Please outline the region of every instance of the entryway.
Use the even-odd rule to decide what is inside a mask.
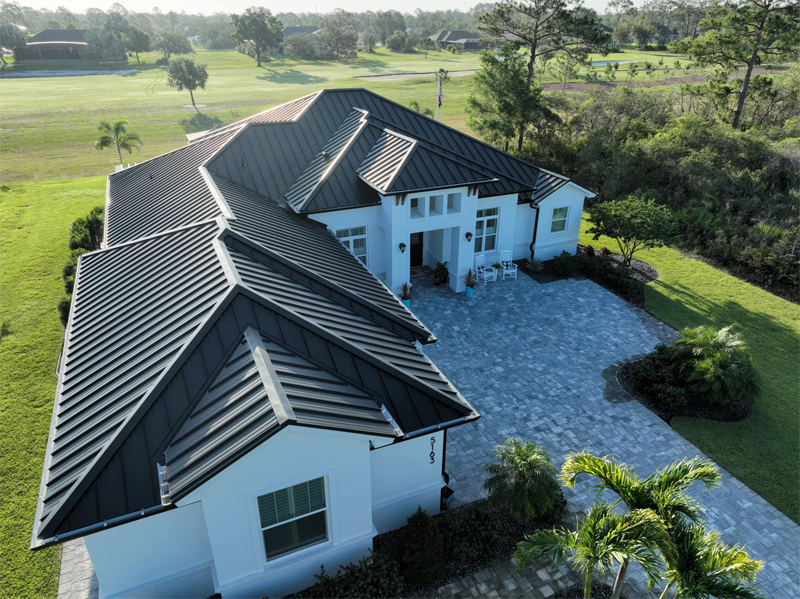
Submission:
[[[424,233],[420,232],[418,233],[412,233],[410,236],[410,268],[418,267],[423,265],[424,247]]]

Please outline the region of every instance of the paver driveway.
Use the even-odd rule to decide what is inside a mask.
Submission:
[[[473,501],[482,495],[483,466],[493,459],[492,448],[511,436],[545,445],[559,468],[568,451],[586,450],[597,455],[610,454],[631,465],[643,476],[678,459],[703,454],[675,431],[636,401],[622,401],[609,367],[621,360],[650,351],[657,343],[674,339],[674,330],[588,280],[566,280],[540,285],[521,272],[518,280],[499,281],[477,289],[473,299],[430,284],[427,279],[415,279],[412,309],[440,340],[424,350],[482,414],[477,423],[452,429],[448,434],[447,467],[458,502]],[[707,493],[695,488],[693,494],[707,510],[707,522],[727,543],[747,543],[751,556],[766,562],[757,584],[768,597],[794,599],[800,598],[800,528],[741,482],[724,471],[722,486]],[[570,504],[583,510],[596,499],[588,476],[572,490],[565,489]]]

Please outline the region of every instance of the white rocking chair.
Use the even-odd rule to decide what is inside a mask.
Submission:
[[[487,267],[485,264],[485,254],[480,254],[475,257],[477,283],[485,285],[490,281],[495,281],[497,275],[496,270],[492,267]]]
[[[508,277],[515,279],[517,279],[517,275],[518,269],[517,265],[513,263],[512,258],[512,252],[508,250],[501,252],[502,276],[504,281]]]

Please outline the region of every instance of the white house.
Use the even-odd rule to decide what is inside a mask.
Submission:
[[[399,527],[418,506],[437,514],[448,478],[444,468],[448,430],[480,417],[466,399],[425,355],[423,346],[437,339],[391,292],[409,280],[410,268],[447,260],[456,292],[478,253],[490,263],[503,251],[546,259],[576,247],[583,201],[590,193],[563,177],[538,168],[362,89],[318,92],[242,121],[193,136],[187,146],[109,176],[103,248],[80,257],[31,544],[34,550],[83,536],[104,597],[275,597],[309,586],[322,563],[330,570],[368,554],[374,535]]]

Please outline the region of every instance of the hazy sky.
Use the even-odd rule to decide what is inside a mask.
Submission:
[[[223,10],[227,12],[239,12],[252,5],[265,6],[274,12],[327,12],[337,7],[356,12],[396,9],[402,12],[412,12],[418,7],[428,11],[452,9],[466,10],[478,2],[459,2],[455,0],[412,0],[408,3],[401,0],[376,2],[372,0],[294,0],[290,2],[265,2],[257,0],[230,0],[223,3],[213,0],[170,0],[165,3],[149,0],[134,2],[121,0],[121,4],[132,11],[148,11],[154,6],[158,6],[165,13],[170,10],[209,14]],[[86,8],[93,7],[107,10],[115,0],[49,0],[45,2],[33,0],[19,0],[20,4],[55,10],[62,5],[75,12],[83,12]],[[608,0],[585,0],[586,6],[602,12]]]

